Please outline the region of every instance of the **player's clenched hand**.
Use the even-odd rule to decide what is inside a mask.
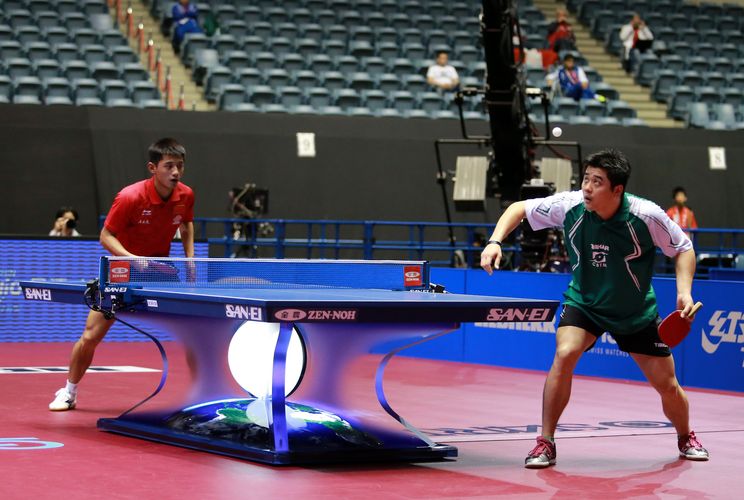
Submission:
[[[502,255],[502,250],[500,245],[496,244],[488,244],[481,253],[481,258],[480,265],[490,276],[494,269],[498,269]]]
[[[691,294],[678,294],[677,299],[677,310],[681,310],[680,317],[689,319],[688,317],[694,304],[694,301]]]

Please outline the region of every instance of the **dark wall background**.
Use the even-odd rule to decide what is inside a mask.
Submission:
[[[0,196],[4,209],[0,213],[0,233],[48,233],[56,209],[65,203],[77,207],[81,215],[81,231],[95,234],[97,214],[106,212],[116,192],[124,185],[146,177],[146,148],[154,139],[173,135],[185,144],[188,152],[185,181],[197,191],[197,216],[227,216],[228,190],[249,181],[271,190],[270,213],[271,218],[444,221],[442,197],[435,179],[436,168],[433,141],[437,138],[460,138],[459,122],[449,121],[221,113],[189,113],[149,110],[1,105],[0,112]],[[744,179],[744,133],[641,128],[566,126],[561,139],[581,141],[585,153],[609,146],[624,150],[635,166],[628,190],[668,206],[672,187],[684,184],[701,225],[712,227],[744,227],[744,213],[740,202]],[[297,158],[296,132],[315,132],[317,157]],[[728,171],[709,171],[707,146],[726,146]],[[448,149],[443,156],[446,169],[453,169],[457,154],[486,154],[474,146]],[[489,203],[489,215],[452,212],[456,221],[494,220],[498,213],[497,202]],[[477,123],[471,132],[485,133],[487,122]]]

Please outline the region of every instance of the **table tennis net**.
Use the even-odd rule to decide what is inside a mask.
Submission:
[[[397,290],[427,289],[429,282],[429,272],[428,263],[421,261],[382,261],[255,259],[205,259],[121,257],[101,257],[100,282],[113,286],[176,288],[241,288],[270,289],[341,288]]]

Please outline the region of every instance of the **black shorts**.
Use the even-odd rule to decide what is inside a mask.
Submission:
[[[659,316],[647,326],[631,334],[624,334],[616,335],[612,332],[608,332],[615,341],[621,351],[660,357],[665,357],[671,355],[670,349],[660,338],[658,332],[658,326],[660,322]],[[564,305],[560,317],[559,328],[565,326],[574,326],[585,330],[598,338],[606,331],[589,318],[579,309],[570,305]],[[596,341],[586,351],[594,347]]]

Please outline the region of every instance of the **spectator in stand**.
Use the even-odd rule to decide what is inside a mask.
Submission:
[[[557,82],[560,87],[560,91],[563,96],[570,97],[578,101],[581,99],[594,99],[605,103],[605,97],[595,93],[590,87],[588,79],[583,69],[575,64],[575,60],[573,55],[569,53],[563,57],[563,65],[559,67],[556,71],[547,76],[548,85],[553,86]]]
[[[621,27],[619,36],[624,46],[623,61],[623,66],[627,73],[631,73],[634,69],[636,60],[639,53],[643,53],[650,48],[654,37],[651,31],[642,19],[639,14],[633,14],[631,21],[627,24]]]
[[[80,236],[80,233],[76,230],[78,218],[79,219],[77,211],[73,208],[68,206],[63,206],[56,212],[54,226],[49,232],[49,236],[60,237],[75,237]]]
[[[439,51],[436,55],[436,63],[428,68],[427,75],[427,82],[441,91],[451,91],[456,89],[459,85],[459,77],[455,68],[448,64],[448,53],[444,51]]]
[[[667,210],[667,215],[675,222],[689,235],[689,229],[697,229],[698,225],[694,213],[690,208],[686,206],[687,200],[686,190],[681,186],[675,188],[673,191],[673,195],[674,205]]]
[[[549,48],[557,54],[566,50],[576,50],[575,37],[571,25],[567,20],[567,11],[562,8],[558,8],[556,12],[556,20],[549,24],[547,38]]]
[[[172,16],[174,25],[174,29],[172,42],[174,50],[178,51],[185,35],[188,33],[202,33],[203,31],[199,25],[198,20],[198,10],[196,5],[187,0],[180,0],[172,7]]]

